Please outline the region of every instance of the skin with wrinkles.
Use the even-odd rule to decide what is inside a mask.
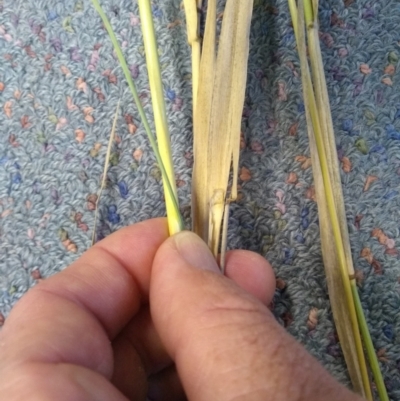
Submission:
[[[121,230],[97,244],[66,270],[44,281],[28,292],[13,309],[0,333],[0,395],[9,401],[29,400],[90,401],[144,401],[146,396],[155,401],[207,401],[211,400],[282,401],[318,400],[335,401],[356,401],[360,399],[338,383],[291,337],[278,325],[267,307],[273,296],[275,280],[271,267],[262,257],[247,251],[232,251],[227,256],[226,277],[221,275],[217,265],[206,245],[192,233],[184,232],[168,238],[166,219],[154,219]]]

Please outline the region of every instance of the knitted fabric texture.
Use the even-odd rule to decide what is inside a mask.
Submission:
[[[36,282],[63,269],[90,247],[96,203],[113,119],[118,101],[121,105],[106,187],[100,200],[96,238],[100,239],[121,227],[165,213],[160,173],[108,36],[90,0],[0,0],[0,325],[4,322],[16,301]],[[239,182],[240,198],[232,207],[229,223],[229,247],[250,249],[265,256],[273,265],[278,279],[273,310],[278,320],[343,383],[349,382],[332,320],[321,256],[317,209],[315,201],[297,53],[286,0],[255,0],[252,28],[247,93],[243,117]],[[320,0],[320,36],[335,129],[352,250],[363,305],[391,399],[400,401],[400,267],[398,247],[400,243],[400,75],[398,71],[400,50],[400,3],[396,0]],[[179,196],[183,213],[189,225],[192,153],[190,49],[187,44],[184,13],[180,0],[153,0],[152,5],[157,34]],[[147,113],[152,120],[151,106],[137,2],[133,0],[101,0],[102,5],[116,32]]]

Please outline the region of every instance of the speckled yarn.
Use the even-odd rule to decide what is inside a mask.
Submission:
[[[101,238],[123,226],[165,213],[159,172],[107,34],[89,0],[0,0],[0,324],[4,321],[12,306],[31,285],[67,266],[90,246],[96,200],[102,174],[107,144],[117,103],[121,99],[121,108],[106,189],[101,199],[97,237]],[[320,248],[317,208],[315,203],[297,55],[286,0],[256,0],[252,29],[248,87],[244,112],[241,147],[240,200],[231,208],[229,242],[231,248],[241,247],[261,253],[274,265],[278,279],[274,308],[277,319],[342,382],[349,382],[334,328],[326,288]],[[400,243],[400,76],[399,72],[400,38],[400,3],[396,0],[321,0],[320,9],[322,49],[337,141],[352,249],[362,301],[392,401],[400,399],[400,267],[398,247]],[[180,201],[186,219],[190,215],[191,145],[191,108],[190,53],[187,43],[181,0],[153,0],[153,11],[158,37]],[[135,0],[101,0],[116,32],[147,111],[152,116],[137,6]]]

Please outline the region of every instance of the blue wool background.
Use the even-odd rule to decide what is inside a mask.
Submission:
[[[0,9],[0,324],[6,318],[15,302],[36,282],[61,270],[77,258],[90,246],[94,219],[94,207],[104,165],[106,150],[117,103],[122,100],[106,189],[101,197],[97,235],[99,239],[123,226],[165,214],[160,174],[108,36],[89,0],[38,1],[1,0]],[[274,309],[277,319],[342,382],[348,383],[344,362],[335,333],[327,294],[321,257],[317,209],[313,196],[312,177],[297,54],[286,0],[255,0],[251,39],[247,94],[243,117],[240,170],[240,199],[231,209],[228,247],[250,249],[264,255],[273,265],[278,278]],[[400,4],[395,0],[370,1],[364,0],[322,0],[320,4],[320,36],[337,142],[352,250],[363,305],[391,399],[400,401],[400,327],[399,264],[400,118],[400,76],[398,72],[400,49]],[[152,4],[157,33],[179,195],[183,213],[189,223],[192,155],[190,51],[186,42],[185,19],[180,0],[154,0]],[[102,0],[102,4],[117,34],[150,119],[151,109],[137,3],[130,0]]]

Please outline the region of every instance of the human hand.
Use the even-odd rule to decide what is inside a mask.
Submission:
[[[227,256],[226,277],[220,274],[216,263],[205,244],[193,234],[186,232],[167,239],[166,219],[155,219],[122,229],[94,246],[72,265],[60,273],[40,283],[26,294],[12,310],[0,334],[0,399],[10,401],[92,401],[143,401],[148,396],[156,401],[183,400],[186,396],[190,401],[231,400],[262,401],[273,400],[277,401],[324,400],[356,401],[360,399],[338,383],[292,338],[278,325],[266,306],[273,298],[274,278],[271,267],[262,257],[248,251],[232,251]]]

